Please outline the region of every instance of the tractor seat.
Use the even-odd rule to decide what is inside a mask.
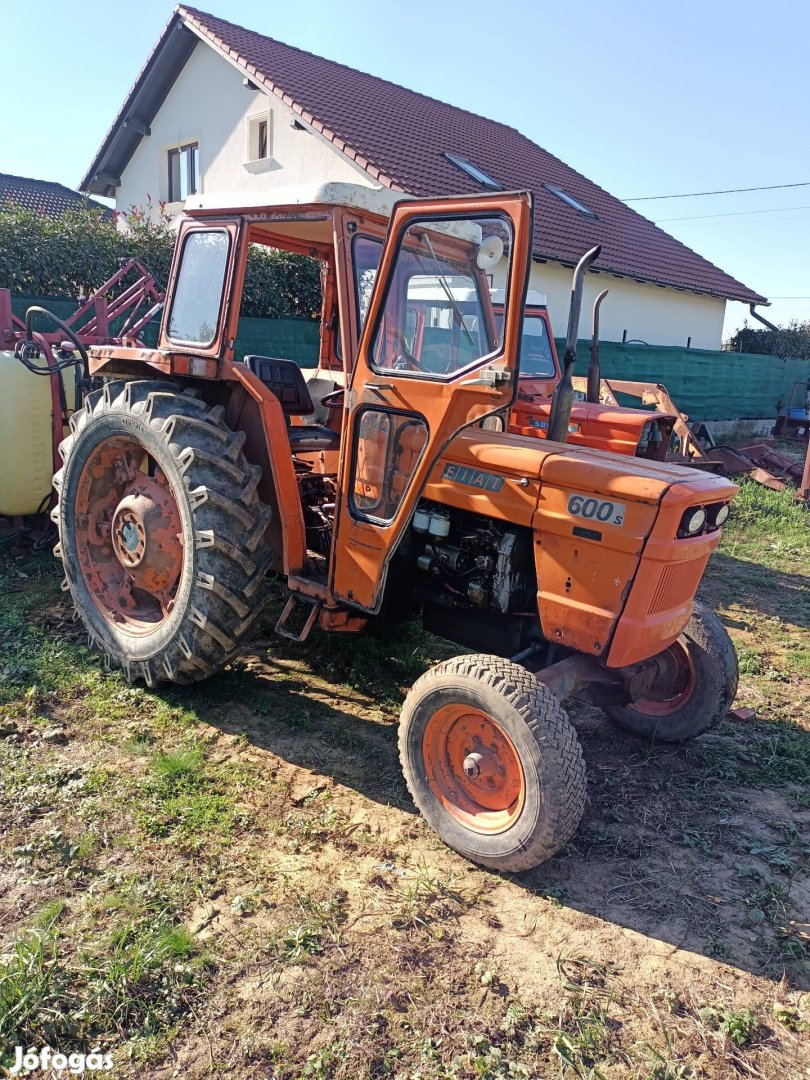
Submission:
[[[289,416],[311,416],[316,410],[301,368],[292,360],[254,355],[244,356],[244,363],[278,399],[288,423],[288,435],[293,452],[313,452],[339,449],[340,435],[324,424],[289,425]]]

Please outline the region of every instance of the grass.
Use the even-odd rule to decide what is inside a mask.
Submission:
[[[810,1013],[807,943],[800,919],[810,868],[806,823],[810,782],[810,732],[802,704],[810,699],[809,517],[788,497],[744,482],[727,534],[702,587],[734,636],[741,662],[740,702],[756,709],[754,721],[726,723],[687,747],[650,747],[613,731],[592,709],[574,714],[586,752],[592,801],[583,827],[563,854],[533,873],[509,881],[477,870],[445,849],[412,812],[398,771],[395,720],[405,690],[427,666],[455,650],[412,625],[376,639],[318,635],[304,647],[275,640],[222,676],[192,689],[152,692],[105,671],[65,609],[53,559],[3,546],[0,556],[0,814],[0,1066],[16,1044],[113,1052],[118,1076],[149,1077],[166,1066],[194,1078],[229,1072],[238,1077],[427,1080],[636,1077],[651,1080],[802,1075]]]

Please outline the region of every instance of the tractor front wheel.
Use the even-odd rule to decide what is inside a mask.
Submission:
[[[617,725],[643,737],[664,742],[676,742],[692,739],[712,728],[726,715],[736,695],[738,682],[738,662],[734,647],[725,628],[713,611],[696,601],[687,627],[678,639],[658,657],[661,675],[644,699],[638,700],[631,705],[606,707],[604,711]]]
[[[407,785],[419,810],[447,845],[475,863],[498,871],[517,872],[536,866],[556,853],[574,834],[586,804],[585,764],[576,734],[558,700],[522,666],[493,655],[463,655],[435,666],[417,681],[406,698],[401,715],[399,741],[400,757]]]
[[[65,465],[53,478],[59,501],[53,515],[60,533],[56,553],[64,561],[65,582],[92,642],[104,651],[109,664],[123,669],[129,680],[142,679],[150,686],[167,681],[187,684],[217,672],[238,652],[265,599],[265,574],[272,554],[265,539],[271,511],[257,497],[259,469],[247,463],[242,452],[245,434],[231,431],[222,421],[223,406],[212,407],[169,384],[150,381],[112,382],[86,399],[85,406],[71,420],[71,433],[59,448]]]

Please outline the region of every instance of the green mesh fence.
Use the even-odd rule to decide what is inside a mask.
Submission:
[[[656,346],[627,346],[614,342],[601,342],[600,347],[601,372],[607,378],[664,383],[679,407],[695,421],[727,420],[775,417],[778,405],[788,403],[794,383],[810,382],[810,361],[762,355]],[[293,359],[305,369],[317,366],[319,339],[318,320],[241,318],[239,324],[236,346],[236,359],[253,354]],[[45,306],[63,319],[75,312],[75,301],[69,300],[15,296],[11,299],[15,313],[22,316],[30,303]],[[590,353],[590,341],[582,340],[577,345],[578,362],[574,373],[585,376]],[[146,344],[153,346],[157,341],[158,318],[143,333]],[[556,339],[561,357],[564,347],[563,339]]]
[[[677,405],[695,421],[727,420],[776,417],[778,403],[787,404],[794,382],[806,383],[810,378],[810,360],[790,359],[763,355],[655,346],[624,346],[620,343],[600,342],[600,360],[603,377],[610,378],[661,383],[667,387]],[[585,376],[590,356],[590,341],[582,340],[577,345],[578,361],[574,374]],[[557,347],[562,357],[564,341],[557,338]]]
[[[303,368],[316,367],[318,359],[320,323],[316,320],[294,319],[267,319],[243,317],[239,322],[235,351],[237,360],[241,360],[245,355],[256,354],[295,360]],[[74,300],[18,296],[13,296],[12,307],[15,314],[22,317],[29,306],[34,304],[45,307],[58,317],[65,320],[75,312],[77,306]],[[141,336],[147,346],[154,347],[157,342],[161,313],[142,331]],[[52,329],[44,317],[38,315],[35,327],[46,331]],[[120,321],[112,324],[113,333],[118,332]]]

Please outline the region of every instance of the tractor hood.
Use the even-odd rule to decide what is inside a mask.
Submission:
[[[425,498],[517,524],[530,525],[539,500],[541,484],[564,489],[597,492],[609,498],[656,505],[672,485],[686,485],[697,500],[721,501],[732,497],[738,488],[724,479],[678,465],[641,459],[580,446],[543,441],[526,436],[475,429],[463,432],[448,445],[432,472],[424,493]]]

